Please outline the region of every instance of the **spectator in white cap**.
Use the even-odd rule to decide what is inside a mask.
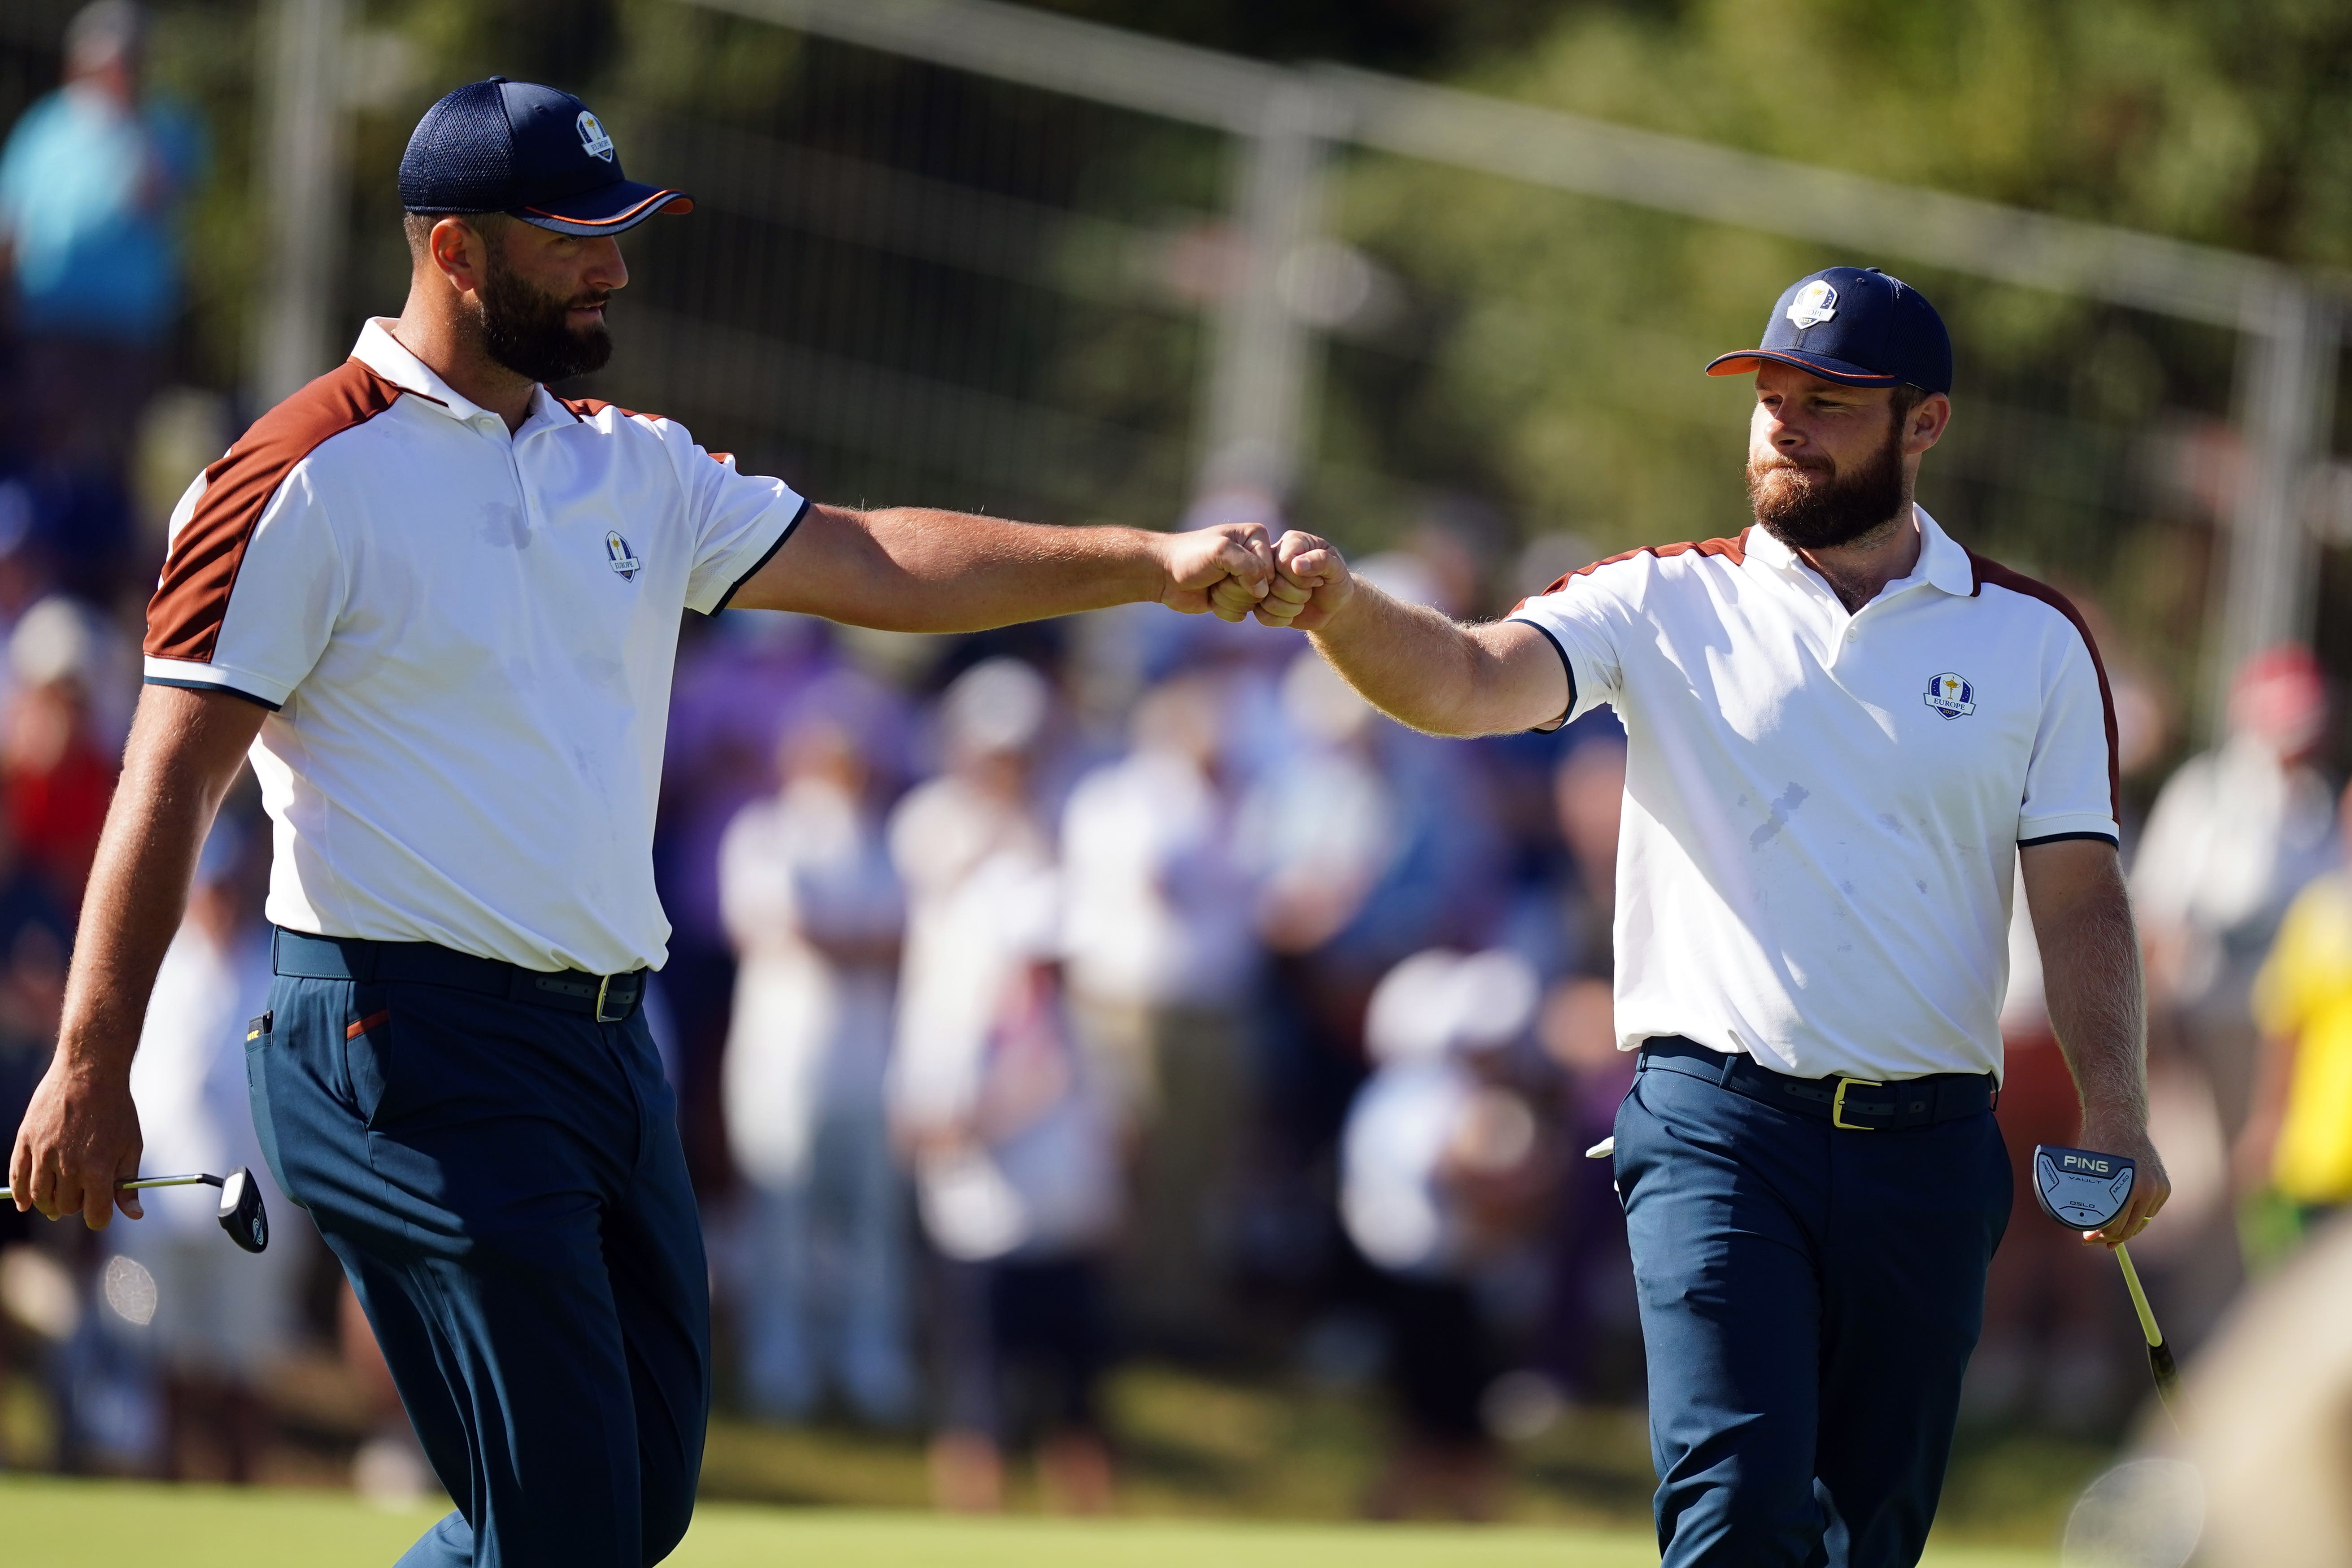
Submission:
[[[1192,673],[1168,679],[1146,693],[1132,714],[1129,753],[1081,778],[1061,817],[1072,995],[1088,1043],[1139,1123],[1137,1227],[1120,1267],[1124,1318],[1160,1341],[1193,1344],[1223,1337],[1233,1328],[1228,1238],[1237,1228],[1235,1180],[1255,1100],[1247,1050],[1247,1005],[1263,958],[1247,910],[1255,890],[1238,852],[1235,792],[1224,757],[1229,688],[1211,676]]]
[[[1526,1039],[1539,1000],[1538,978],[1525,959],[1502,949],[1468,956],[1440,949],[1417,953],[1391,969],[1373,992],[1365,1025],[1366,1047],[1377,1067],[1350,1108],[1341,1143],[1341,1213],[1349,1238],[1383,1278],[1377,1299],[1388,1331],[1388,1374],[1402,1437],[1365,1505],[1377,1517],[1407,1517],[1431,1503],[1465,1518],[1490,1514],[1502,1475],[1480,1406],[1500,1366],[1495,1341],[1474,1287],[1482,1271],[1530,1235],[1549,1183],[1542,1129],[1530,1099],[1514,1084],[1508,1053]]]
[[[909,1351],[903,1185],[887,1136],[883,1079],[891,1040],[894,979],[906,910],[872,797],[871,769],[854,732],[838,716],[819,711],[793,725],[780,747],[782,788],[747,805],[730,825],[719,847],[719,900],[740,961],[723,1079],[730,1150],[750,1189],[735,1318],[743,1344],[745,1392],[753,1411],[778,1419],[806,1419],[830,1388],[863,1420],[895,1426],[914,1415],[915,1379]]]

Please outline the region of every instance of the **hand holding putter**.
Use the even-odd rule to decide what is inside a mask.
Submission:
[[[2136,1163],[2127,1157],[2049,1145],[2036,1145],[2033,1156],[2033,1183],[2036,1198],[2046,1215],[2072,1229],[2083,1232],[2102,1230],[2116,1221],[2128,1205],[2137,1177]],[[2139,1321],[2155,1384],[2168,1414],[2172,1414],[2178,1367],[2155,1318],[2126,1246],[2118,1242],[2113,1247]]]
[[[152,1188],[205,1184],[222,1189],[215,1216],[224,1230],[239,1247],[257,1255],[266,1249],[268,1239],[268,1221],[259,1188],[247,1167],[236,1167],[224,1177],[203,1173],[166,1176],[136,1178],[117,1184],[119,1190],[134,1191]],[[0,1186],[0,1202],[14,1202],[13,1188]]]

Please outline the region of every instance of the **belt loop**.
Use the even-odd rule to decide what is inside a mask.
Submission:
[[[1718,1072],[1718,1081],[1720,1086],[1727,1089],[1734,1088],[1734,1080],[1743,1058],[1742,1053],[1727,1051],[1723,1054]]]

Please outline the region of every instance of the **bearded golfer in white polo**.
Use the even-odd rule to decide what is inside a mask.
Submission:
[[[575,98],[497,78],[453,91],[423,117],[400,169],[414,271],[403,315],[369,322],[349,361],[266,415],[187,493],[148,620],[145,691],[81,918],[58,1053],[13,1145],[15,1201],[103,1228],[142,1153],[127,1075],[151,990],[217,802],[249,757],[276,830],[269,916],[278,927],[272,1008],[249,1028],[248,1074],[259,1132],[284,1191],[308,1208],[357,1289],[432,1465],[457,1507],[402,1559],[413,1568],[638,1568],[668,1553],[691,1515],[710,1392],[706,1265],[673,1110],[639,1003],[669,933],[653,886],[651,842],[679,612],[742,605],[903,630],[965,630],[1143,599],[1198,611],[1218,584],[1234,617],[1271,573],[1264,532],[1236,525],[1181,535],[1035,526],[929,510],[825,508],[703,450],[673,421],[545,389],[606,360],[605,303],[628,278],[614,235],[688,198],[625,179],[611,136]]]
[[[1658,1537],[1667,1568],[1883,1568],[1916,1562],[1935,1513],[1965,1366],[1979,1328],[1986,1267],[2011,1209],[2011,1170],[1994,1119],[2011,898],[2020,868],[2045,964],[2050,1012],[2083,1097],[2084,1145],[2137,1159],[2141,1180],[2125,1214],[2093,1239],[2118,1245],[2147,1223],[2169,1191],[2147,1132],[2138,955],[2116,856],[2115,727],[2105,679],[2087,628],[2062,595],[1963,549],[1911,500],[1918,467],[1950,419],[1951,348],[1938,316],[1916,291],[1879,271],[1838,267],[1792,284],[1776,305],[1762,344],[1708,367],[1757,377],[1748,472],[1753,519],[1729,536],[1641,551],[1572,574],[1496,625],[1462,626],[1355,581],[1327,542],[1293,532],[1276,545],[1281,579],[1260,618],[1292,619],[1363,696],[1406,724],[1464,736],[1551,727],[1608,702],[1630,736],[1616,906],[1616,1030],[1642,1068],[1616,1121],[1614,1168],[1628,1215],[1650,1371]]]

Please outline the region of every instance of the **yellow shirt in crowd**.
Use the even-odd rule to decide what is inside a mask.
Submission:
[[[2273,1178],[2285,1196],[2305,1204],[2335,1204],[2352,1199],[2352,875],[2335,873],[2315,879],[2293,902],[2254,986],[2255,1018],[2267,1035],[2294,1040],[2296,1047],[2287,1108],[2274,1158]]]

